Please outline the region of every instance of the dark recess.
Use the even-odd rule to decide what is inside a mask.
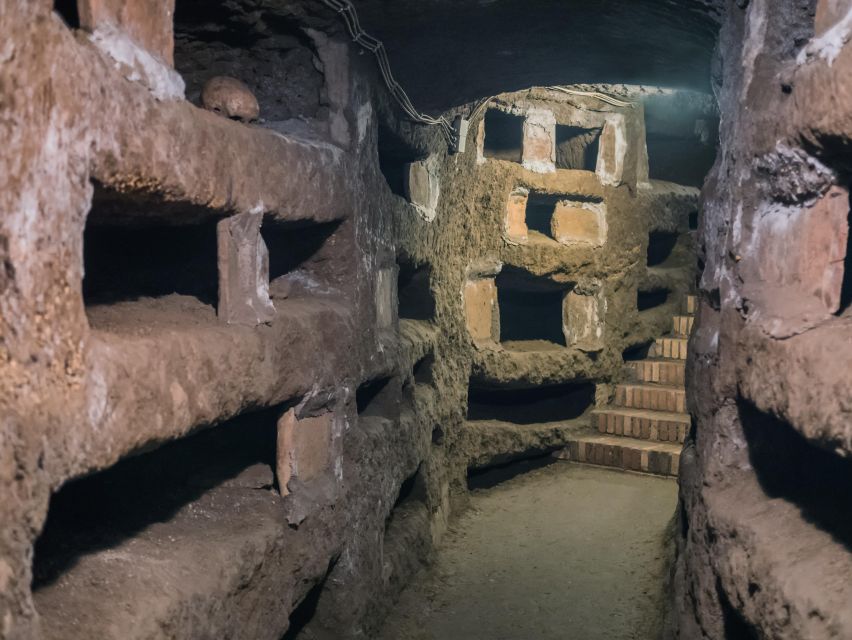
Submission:
[[[716,588],[722,612],[725,640],[758,640],[761,636],[755,628],[744,618],[739,610],[731,604],[722,586],[717,580]]]
[[[524,389],[514,389],[487,387],[471,380],[468,391],[468,406],[467,419],[472,421],[479,420],[493,420],[509,422],[517,424],[531,424],[571,420],[581,417],[595,402],[595,384],[585,382],[533,387]]]
[[[654,339],[636,345],[632,345],[623,350],[622,355],[624,362],[642,360],[647,358],[651,347],[654,345]]]
[[[271,474],[275,466],[277,423],[283,408],[279,407],[247,414],[218,426],[144,454],[124,460],[109,469],[69,483],[52,496],[44,529],[36,542],[33,569],[33,586],[36,590],[53,582],[85,555],[113,547],[136,535],[154,523],[167,522],[182,508],[254,464],[269,465]]]
[[[567,169],[595,171],[598,157],[601,128],[592,129],[565,125],[557,125],[555,134],[556,140],[556,168],[561,169]]]
[[[328,578],[337,562],[338,558],[334,557],[330,562],[327,570],[325,574],[309,591],[289,616],[289,624],[287,632],[282,636],[281,640],[297,640],[303,632],[313,620],[317,611],[323,591]],[[301,636],[306,639],[315,637],[312,635]]]
[[[770,497],[783,499],[797,506],[805,518],[817,527],[830,534],[836,541],[852,552],[852,460],[813,445],[786,422],[757,408],[747,400],[738,399],[738,408],[740,420],[748,446],[750,460],[761,486]]]
[[[515,341],[543,341],[562,346],[566,345],[563,329],[562,301],[565,293],[572,285],[553,282],[545,278],[536,277],[523,270],[506,266],[496,278],[500,323],[500,342]]]
[[[338,221],[310,225],[306,224],[278,222],[271,220],[265,220],[261,227],[261,235],[267,247],[269,255],[269,282],[303,267],[314,272],[322,262],[330,261],[334,253],[327,244],[342,223]]]
[[[391,377],[385,377],[368,381],[359,386],[356,395],[356,404],[359,417],[378,417],[393,418],[399,415],[401,393],[400,385],[391,384]]]
[[[414,364],[413,371],[413,376],[416,384],[433,384],[433,369],[435,361],[435,357],[431,352],[420,359]]]
[[[678,240],[678,236],[677,232],[661,231],[651,231],[649,234],[649,239],[647,251],[647,266],[651,267],[660,265],[666,262],[673,252]]]
[[[398,316],[403,319],[426,320],[433,319],[435,312],[435,302],[430,288],[431,266],[427,265],[416,265],[413,261],[401,255],[398,259],[399,270],[398,279]]]
[[[553,238],[551,224],[556,204],[563,197],[556,195],[546,194],[531,192],[528,197],[525,213],[525,219],[528,229],[532,231],[536,231],[548,237]]]
[[[418,149],[410,144],[399,134],[390,128],[387,124],[380,122],[378,128],[378,145],[379,167],[391,191],[401,197],[406,197],[405,184],[405,172],[408,164],[424,159],[427,155],[424,151]]]
[[[59,14],[68,27],[74,29],[80,29],[80,21],[77,0],[55,0],[54,5],[54,11]]]
[[[639,311],[643,311],[661,306],[665,304],[669,298],[670,290],[663,288],[659,288],[645,291],[639,290],[637,292],[637,308]]]
[[[468,490],[489,489],[514,478],[534,470],[546,467],[558,461],[551,454],[553,450],[549,449],[543,451],[527,452],[529,457],[483,468],[468,469],[467,486]]]
[[[688,222],[688,226],[690,230],[697,230],[699,222],[699,212],[696,210],[689,213]]]
[[[84,233],[84,267],[83,294],[86,305],[134,300],[143,297],[160,297],[174,293],[196,297],[206,304],[216,304],[218,290],[217,241],[215,222],[205,222],[199,224],[180,226],[157,225],[134,228],[87,224]]]
[[[385,531],[387,532],[393,522],[395,517],[397,517],[409,507],[414,504],[425,504],[427,496],[425,481],[423,477],[421,464],[414,473],[405,479],[401,484],[394,504],[387,517],[385,524]]]
[[[508,113],[495,109],[487,109],[484,119],[484,145],[483,150],[484,156],[492,158],[520,163],[522,159],[523,135],[524,117]]]

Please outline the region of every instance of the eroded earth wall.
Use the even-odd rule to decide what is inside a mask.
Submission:
[[[851,328],[850,307],[849,197],[850,84],[852,4],[843,1],[789,2],[729,2],[714,73],[722,116],[720,155],[704,189],[698,241],[702,267],[699,308],[688,361],[687,390],[695,424],[681,461],[680,549],[676,579],[676,630],[680,638],[844,638],[852,636],[852,541],[849,514],[852,474],[849,413]]]
[[[693,281],[693,248],[700,166],[655,164],[652,102],[683,99],[666,91],[608,87],[622,99],[613,104],[581,93],[538,88],[460,107],[449,114],[471,117],[466,152],[451,155],[438,129],[412,126],[390,103],[371,58],[349,47],[336,17],[316,3],[254,0],[216,5],[190,0],[39,2],[8,0],[0,17],[0,129],[5,144],[0,173],[0,638],[292,638],[308,624],[316,637],[364,637],[374,630],[400,590],[440,539],[452,511],[463,505],[468,471],[560,448],[590,426],[587,411],[612,399],[615,384],[629,375],[623,361],[665,331]],[[682,136],[695,142],[695,119],[713,121],[715,105],[696,97]],[[202,90],[211,75],[230,75],[245,84],[224,82],[240,99]]]

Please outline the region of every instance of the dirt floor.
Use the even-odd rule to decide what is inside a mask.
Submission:
[[[669,561],[665,540],[676,506],[677,484],[671,480],[559,462],[511,478],[491,487],[474,490],[470,509],[455,522],[438,553],[435,565],[424,573],[403,593],[399,604],[386,623],[380,640],[650,640],[658,636],[663,610],[663,589]],[[473,479],[476,486],[485,487],[503,479],[493,472]]]

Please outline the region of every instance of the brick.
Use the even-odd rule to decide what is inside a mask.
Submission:
[[[315,417],[296,418],[295,409],[289,409],[278,421],[276,464],[279,487],[282,495],[288,495],[290,491],[288,485],[292,478],[296,478],[302,482],[307,482],[323,473],[330,465],[330,455],[332,414],[327,412]]]
[[[497,292],[494,278],[480,278],[482,279],[468,280],[465,285],[464,295],[466,322],[469,333],[474,340],[496,340],[499,333],[496,324]]]
[[[504,228],[506,239],[514,243],[526,243],[528,240],[528,228],[526,222],[526,210],[528,202],[528,190],[524,189],[518,189],[510,194],[506,207],[506,212],[504,222]]]

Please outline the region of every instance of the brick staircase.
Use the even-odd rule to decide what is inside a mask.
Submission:
[[[688,336],[692,328],[696,301],[694,296],[686,296],[683,315],[674,315],[671,335],[656,339],[646,359],[629,363],[635,370],[635,381],[617,385],[613,405],[592,411],[592,432],[571,440],[560,455],[562,459],[667,476],[678,476],[681,449],[690,427],[690,418],[685,405],[684,375]]]

